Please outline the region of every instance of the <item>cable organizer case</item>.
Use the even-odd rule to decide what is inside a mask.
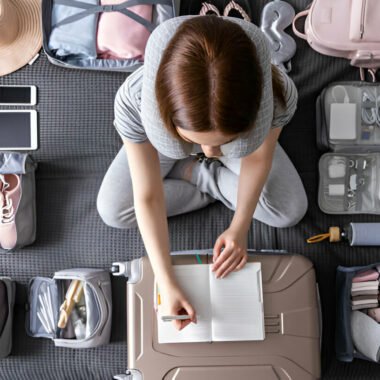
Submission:
[[[30,281],[28,289],[28,310],[26,314],[26,332],[33,337],[51,338],[54,342],[55,346],[73,348],[90,348],[100,346],[108,343],[110,339],[112,318],[112,300],[110,276],[109,272],[99,269],[77,269],[63,270],[55,273],[53,278],[35,277]],[[78,280],[84,282],[83,293],[79,305],[83,307],[80,315],[76,308],[70,314],[66,328],[58,329],[58,321],[60,314],[60,308],[64,301],[67,289],[72,280]],[[72,313],[76,313],[75,320],[82,318],[82,335],[78,337],[75,323]]]
[[[102,59],[97,57],[97,27],[100,14],[104,12],[117,12],[145,27],[150,33],[162,22],[179,15],[180,7],[180,0],[128,0],[123,2],[115,0],[115,4],[105,0],[102,5],[100,0],[42,0],[42,19],[43,49],[51,63],[65,68],[110,71],[132,72],[143,65],[143,59],[136,56],[132,58],[124,59],[108,58]],[[60,32],[59,42],[60,50],[66,53],[57,55],[58,49],[49,49],[50,38],[56,25],[65,29]],[[148,21],[130,8],[138,5],[152,5],[152,19]],[[58,15],[55,21],[54,6],[60,7]],[[130,41],[138,39],[138,32],[134,31]],[[90,32],[86,33],[86,25],[90,28]],[[88,22],[89,18],[93,18],[94,22]],[[79,35],[83,40],[76,41]],[[68,53],[75,50],[75,54]],[[72,48],[74,42],[76,48]]]
[[[7,357],[10,353],[12,348],[12,335],[13,319],[15,299],[16,289],[16,285],[14,281],[7,277],[0,277],[0,359]]]
[[[264,341],[196,343],[158,344],[157,323],[154,307],[154,277],[148,256],[123,263],[114,263],[113,271],[115,275],[123,275],[127,277],[127,319],[128,371],[122,375],[115,376],[114,379],[137,380],[229,380],[233,378],[241,380],[262,379],[303,380],[320,379],[320,353],[321,321],[318,291],[313,265],[306,257],[291,255],[270,254],[250,255],[249,261],[261,262],[264,299],[265,329],[266,336]],[[197,264],[196,253],[204,264],[212,263],[212,250],[176,252],[172,254],[172,264]]]
[[[335,82],[326,87],[318,98],[316,105],[317,133],[317,144],[320,150],[327,152],[321,156],[319,163],[319,182],[318,201],[320,209],[327,214],[380,214],[380,84],[354,81],[352,82]]]
[[[380,268],[380,263],[364,266],[348,267],[338,266],[336,274],[336,317],[335,344],[336,356],[338,360],[345,362],[351,362],[356,358],[371,361],[375,361],[359,351],[359,349],[355,347],[353,340],[351,325],[352,310],[351,309],[351,288],[353,278],[360,273],[373,269]],[[380,334],[380,323],[378,329]]]

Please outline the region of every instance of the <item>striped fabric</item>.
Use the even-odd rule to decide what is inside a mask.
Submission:
[[[188,156],[192,150],[192,145],[184,141],[180,142],[169,134],[160,118],[154,91],[155,77],[163,50],[179,25],[190,17],[182,17],[175,19],[169,20],[156,29],[152,35],[147,47],[145,65],[129,76],[119,90],[115,100],[115,119],[114,124],[122,138],[137,143],[142,142],[148,139],[156,149],[166,156],[179,159]],[[262,143],[272,127],[282,127],[288,123],[296,110],[297,102],[297,90],[292,80],[283,71],[281,76],[284,87],[287,107],[283,108],[272,95],[272,80],[270,68],[269,54],[264,37],[258,28],[254,25],[239,19],[230,19],[239,24],[251,38],[257,49],[264,75],[264,82],[263,97],[255,126],[249,133],[221,147],[223,154],[228,157],[243,157],[257,149]]]

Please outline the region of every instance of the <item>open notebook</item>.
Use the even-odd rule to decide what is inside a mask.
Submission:
[[[261,269],[261,263],[247,263],[243,270],[232,272],[224,279],[216,279],[215,275],[211,270],[211,265],[204,264],[188,265],[178,265],[174,266],[175,275],[180,285],[197,312],[197,324],[192,323],[182,330],[177,332],[172,322],[165,322],[161,320],[160,308],[158,308],[157,318],[158,328],[158,343],[167,343],[229,341],[263,340],[265,337]]]

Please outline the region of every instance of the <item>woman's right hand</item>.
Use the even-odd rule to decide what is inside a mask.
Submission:
[[[190,319],[182,320],[175,320],[171,323],[173,323],[177,330],[181,330],[191,323],[191,322],[196,323],[196,312],[180,288],[176,283],[171,282],[167,284],[159,284],[161,303],[160,311],[161,315],[184,315],[188,314],[190,317]]]

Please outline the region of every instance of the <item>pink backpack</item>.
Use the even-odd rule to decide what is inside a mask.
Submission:
[[[373,81],[376,81],[376,72],[380,65],[380,0],[314,0],[309,8],[297,14],[293,21],[293,31],[299,37],[307,41],[313,49],[323,54],[350,59],[352,65],[360,68],[361,78],[364,79],[364,69],[368,69]],[[298,19],[306,16],[305,27],[305,32],[303,33],[296,28],[295,24]]]

